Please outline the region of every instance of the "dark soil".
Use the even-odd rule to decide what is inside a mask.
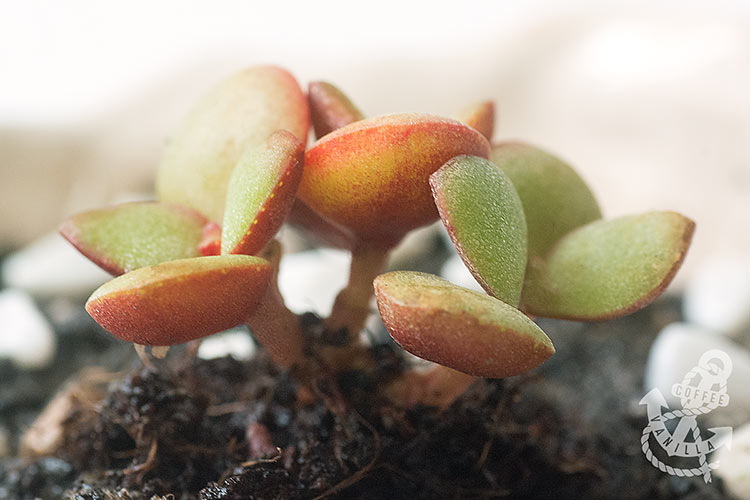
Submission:
[[[630,317],[602,324],[543,321],[542,326],[557,345],[557,354],[530,376],[478,382],[444,413],[425,407],[403,412],[380,400],[376,389],[403,368],[398,352],[387,343],[372,350],[380,368],[372,376],[356,372],[321,378],[302,388],[289,373],[280,373],[261,355],[246,363],[227,358],[203,362],[178,351],[149,369],[137,362],[105,386],[92,382],[96,399],[78,405],[64,420],[65,440],[55,456],[33,459],[0,458],[0,499],[64,498],[69,499],[148,499],[155,495],[178,499],[426,499],[553,498],[702,499],[725,498],[718,478],[706,486],[701,479],[673,478],[650,466],[641,453],[639,440],[646,416],[637,403],[643,394],[642,373],[653,336],[667,323],[679,319],[677,301],[664,300]],[[38,374],[27,376],[3,365],[0,392],[0,423],[15,433],[28,424],[41,402],[19,402],[19,385],[58,385]],[[123,344],[106,340],[96,350],[79,343],[82,352],[104,352],[123,360]],[[305,316],[310,331],[318,330],[317,318]]]

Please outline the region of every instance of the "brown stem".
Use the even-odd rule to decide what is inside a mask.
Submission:
[[[442,411],[448,407],[472,385],[479,378],[452,369],[444,366],[436,364],[426,372],[407,372],[392,383],[386,390],[386,394],[396,405],[408,408],[412,408],[418,405],[439,407]]]
[[[257,341],[265,347],[274,363],[285,368],[299,362],[303,357],[304,340],[298,317],[287,308],[279,290],[277,281],[279,264],[281,256],[281,245],[273,239],[260,255],[271,262],[274,269],[271,281],[261,302],[257,309],[245,321]]]
[[[352,257],[348,284],[339,292],[334,303],[330,317],[326,320],[326,325],[329,331],[337,331],[345,327],[347,333],[347,337],[350,341],[363,327],[370,311],[370,301],[374,292],[372,281],[382,272],[387,260],[389,250],[363,243],[359,243],[352,251]]]

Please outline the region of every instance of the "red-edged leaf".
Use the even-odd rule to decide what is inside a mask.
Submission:
[[[88,258],[110,273],[117,275],[142,267],[156,264],[166,261],[198,256],[199,252],[197,248],[202,238],[202,230],[207,221],[201,214],[189,208],[171,204],[151,202],[138,202],[125,204],[109,208],[94,210],[76,214],[61,225],[60,233]]]
[[[304,154],[304,144],[288,131],[280,130],[273,133],[263,145],[250,148],[242,157],[235,168],[228,187],[221,242],[222,254],[232,253],[256,254],[276,233],[291,209],[302,174]]]
[[[317,138],[321,138],[332,131],[364,118],[363,114],[341,90],[327,82],[318,81],[310,83],[308,87],[308,99],[312,124]]]
[[[250,146],[262,144],[270,134],[279,129],[288,130],[304,143],[307,139],[309,128],[309,110],[306,97],[292,75],[283,69],[272,66],[260,66],[246,69],[222,81],[199,100],[167,145],[157,175],[157,189],[160,199],[189,206],[203,213],[212,221],[222,222],[227,185],[232,172],[241,156]]]
[[[550,340],[538,326],[519,310],[487,295],[459,287],[432,275],[414,272],[395,271],[378,276],[374,282],[379,311],[390,334],[404,349],[417,356],[474,376],[497,378],[517,375],[535,367],[555,353]]]
[[[491,100],[487,100],[472,104],[463,110],[458,116],[459,120],[476,129],[491,142],[494,131],[495,121],[495,103]]]
[[[303,177],[298,195],[307,205],[324,217],[342,225],[353,231],[357,237],[372,246],[388,247],[396,244],[406,232],[436,220],[437,214],[428,183],[429,176],[449,159],[462,154],[471,154],[487,158],[490,144],[479,132],[457,121],[425,115],[402,114],[362,120],[338,129],[322,138],[306,153]]]
[[[254,311],[268,286],[272,271],[270,264],[262,258],[242,255],[199,257],[167,262],[157,265],[137,269],[107,282],[94,292],[86,304],[86,310],[105,329],[121,339],[145,345],[170,345],[182,343],[227,329],[242,323]]]

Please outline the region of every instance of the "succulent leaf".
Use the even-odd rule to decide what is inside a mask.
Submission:
[[[554,347],[543,331],[521,311],[487,295],[459,287],[432,275],[417,272],[395,271],[378,276],[374,282],[379,311],[390,334],[404,349],[417,356],[471,375],[494,378],[514,376],[536,367],[554,353]]]
[[[429,178],[436,204],[442,220],[463,261],[480,284],[488,293],[513,306],[517,306],[520,299],[527,261],[526,236],[526,225],[521,201],[511,182],[501,169],[486,159],[465,155],[451,159]]]
[[[494,133],[495,117],[495,103],[491,100],[486,100],[475,103],[465,108],[458,116],[459,120],[477,130],[490,142]]]
[[[222,228],[216,222],[210,222],[205,225],[202,231],[202,237],[201,241],[198,245],[198,252],[203,256],[221,255],[221,238]]]
[[[135,270],[107,282],[94,292],[86,304],[86,310],[105,329],[121,339],[145,345],[170,345],[182,343],[227,329],[242,323],[256,308],[268,285],[272,272],[270,264],[262,258],[242,255],[229,255],[192,258],[172,261]]]
[[[331,132],[346,125],[364,118],[362,113],[342,91],[330,83],[319,81],[310,83],[308,87],[308,97],[311,119],[315,133],[318,139]]]
[[[304,172],[298,196],[311,208],[323,216],[352,230],[358,238],[370,244],[386,248],[395,245],[408,231],[436,220],[437,214],[430,192],[428,177],[449,159],[462,154],[471,154],[487,158],[490,146],[481,134],[472,128],[453,120],[418,114],[398,114],[362,120],[338,129],[319,140],[306,152]]]
[[[161,199],[190,206],[216,222],[222,221],[225,204],[225,195],[229,178],[241,155],[249,146],[262,144],[271,133],[280,129],[288,130],[303,142],[306,142],[309,126],[309,112],[306,98],[295,79],[285,70],[270,66],[261,66],[247,69],[224,80],[198,102],[166,147],[157,177],[157,190]]]
[[[207,221],[202,215],[186,207],[165,203],[149,202],[126,203],[110,208],[94,210],[76,214],[61,225],[60,233],[88,258],[110,273],[117,275],[142,267],[156,264],[166,261],[199,256],[198,246],[202,238],[202,230]]]
[[[292,134],[282,129],[270,135],[264,144],[249,148],[241,158],[235,168],[228,185],[221,241],[222,254],[234,253],[253,255],[260,251],[276,233],[291,209],[302,174],[304,155],[304,144]]]
[[[580,176],[567,164],[558,158],[540,149],[526,144],[516,143],[501,143],[493,146],[490,156],[491,160],[502,169],[511,180],[523,204],[528,230],[528,256],[544,256],[559,239],[575,228],[601,218],[601,212],[594,196]]]
[[[561,239],[545,259],[537,258],[531,261],[522,296],[522,308],[532,314],[549,317],[582,320],[603,320],[625,315],[643,307],[652,301],[666,288],[683,261],[694,230],[694,222],[678,213],[665,211],[592,222],[573,231]]]

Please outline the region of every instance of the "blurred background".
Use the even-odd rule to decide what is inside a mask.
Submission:
[[[114,202],[132,192],[149,194],[164,142],[196,98],[223,77],[249,64],[272,63],[287,67],[305,87],[309,80],[324,79],[336,83],[369,115],[406,111],[452,115],[474,100],[495,98],[499,113],[495,139],[521,139],[546,148],[572,163],[591,185],[608,217],[656,208],[683,211],[698,223],[694,244],[678,282],[711,254],[750,256],[750,4],[746,2],[538,2],[345,2],[129,2],[125,4],[79,0],[63,2],[2,2],[0,21],[0,224],[0,248],[18,248],[51,231],[70,213]]]

